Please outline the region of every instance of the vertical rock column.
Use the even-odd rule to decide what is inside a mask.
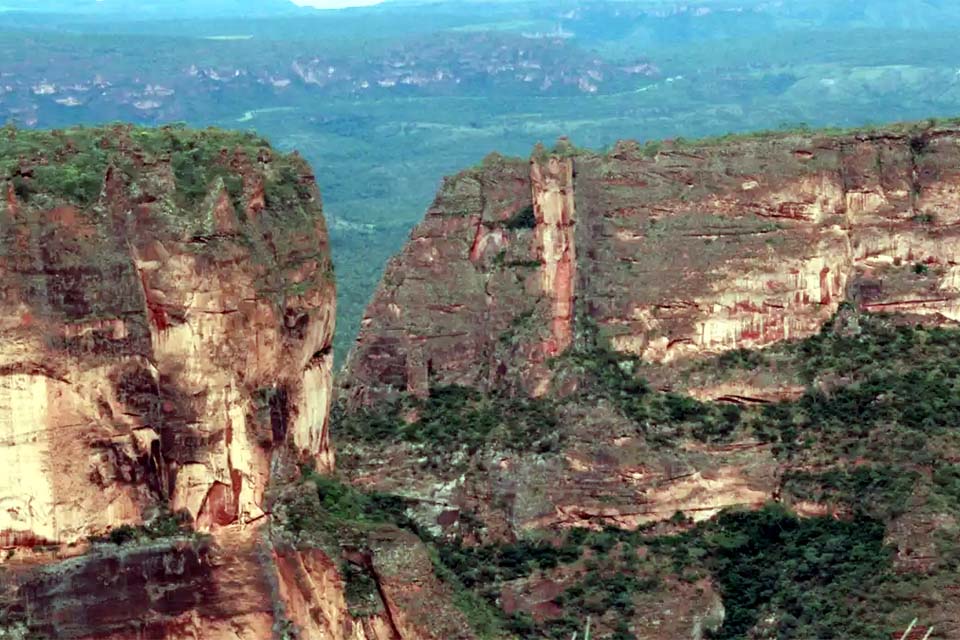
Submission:
[[[573,160],[552,157],[544,163],[536,159],[531,161],[532,198],[536,220],[536,238],[538,258],[541,262],[541,290],[551,303],[550,339],[544,344],[544,356],[551,357],[560,354],[571,345],[573,337],[573,315],[575,295],[576,253],[573,228],[575,221],[575,212],[573,178]]]
[[[299,379],[292,384],[294,416],[290,436],[294,445],[301,454],[314,460],[318,471],[329,473],[333,471],[335,463],[334,451],[329,438],[329,412],[333,389],[333,357],[332,344],[334,332],[336,310],[335,289],[332,285],[315,289],[297,301],[300,309],[307,310],[310,320],[299,355]]]

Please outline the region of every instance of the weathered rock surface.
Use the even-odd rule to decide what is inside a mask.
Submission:
[[[346,548],[316,546],[274,513],[289,482],[297,489],[296,464],[307,464],[322,474],[333,471],[334,457],[328,434],[335,307],[333,275],[319,193],[309,167],[296,155],[278,155],[254,135],[173,128],[150,130],[119,127],[61,132],[5,132],[0,142],[0,420],[0,635],[16,639],[139,640],[146,638],[383,640],[473,638],[462,615],[452,606],[450,589],[435,577],[426,546],[414,536],[388,525]],[[357,566],[372,581],[380,611],[351,611],[346,567]]]
[[[83,556],[41,566],[17,565],[5,568],[4,628],[7,633],[24,632],[31,638],[132,640],[136,638],[239,638],[251,640],[271,637],[275,611],[271,596],[269,556],[258,552],[256,530],[246,532],[232,531],[215,544],[212,539],[169,539],[146,545],[119,546],[102,545]]]
[[[5,198],[0,203],[0,336],[0,504],[0,533],[9,547],[32,542],[71,543],[125,523],[137,524],[152,507],[187,510],[201,531],[262,517],[271,456],[287,445],[326,468],[333,466],[325,425],[331,382],[334,288],[319,195],[307,165],[296,157],[275,156],[265,143],[249,136],[175,129],[147,131],[119,127],[54,134],[20,132],[1,142]]]
[[[379,533],[366,560],[376,576],[383,612],[354,617],[345,598],[346,585],[339,563],[321,550],[272,540],[277,532],[259,526],[247,528],[227,527],[213,537],[174,537],[151,542],[120,545],[99,543],[81,556],[59,560],[49,555],[7,561],[0,593],[0,628],[11,637],[95,640],[138,640],[144,638],[194,638],[198,640],[260,640],[274,636],[342,640],[377,640],[474,638],[467,623],[451,604],[451,593],[435,577],[424,545],[411,534],[393,530]]]
[[[278,155],[254,135],[172,128],[146,130],[118,126],[47,133],[5,131],[0,142],[0,493],[0,534],[5,552],[0,568],[0,631],[5,637],[133,640],[143,638],[263,639],[287,632],[290,585],[274,560],[268,483],[301,462],[329,472],[334,462],[328,435],[335,301],[332,269],[319,192],[309,166],[296,155]],[[326,607],[332,620],[347,616],[341,579],[306,592],[309,610]],[[187,524],[179,536],[149,528],[171,513]],[[391,635],[358,635],[336,630],[329,638],[387,638]],[[87,541],[112,531],[117,544]]]
[[[785,135],[688,145],[666,143],[656,149],[622,141],[610,154],[575,153],[547,158],[538,153],[527,170],[520,161],[495,158],[448,181],[402,253],[392,262],[365,318],[343,385],[357,399],[413,389],[423,394],[424,381],[489,387],[508,377],[535,391],[544,382],[531,362],[563,352],[570,345],[574,299],[615,348],[653,362],[668,362],[741,348],[751,349],[816,333],[842,302],[849,301],[868,311],[897,311],[935,322],[960,320],[960,291],[953,259],[960,241],[954,226],[959,132],[955,129],[934,127],[918,132],[895,130],[835,136]],[[536,214],[529,225],[516,225],[511,217],[530,206]],[[517,325],[530,330],[518,336]]]
[[[475,637],[466,619],[451,603],[453,593],[434,575],[432,563],[422,542],[411,533],[395,529],[385,529],[372,533],[368,548],[362,553],[353,554],[352,561],[361,564],[374,578],[381,611],[370,615],[358,616],[353,615],[344,596],[346,589],[340,569],[327,554],[318,549],[298,550],[285,548],[277,552],[276,565],[278,569],[280,592],[289,619],[309,638],[340,638],[352,640],[393,640],[412,639],[435,640],[457,639],[468,640]]]
[[[416,504],[418,524],[467,544],[507,545],[544,535],[562,539],[572,528],[635,530],[682,515],[681,522],[704,521],[730,507],[757,508],[773,500],[792,506],[797,514],[846,519],[845,507],[790,492],[790,474],[901,473],[900,460],[845,459],[838,434],[835,449],[812,445],[794,458],[745,428],[732,437],[696,437],[668,431],[685,418],[659,421],[653,405],[631,406],[642,387],[622,380],[643,376],[681,416],[686,412],[716,411],[700,425],[723,423],[723,404],[691,408],[669,391],[706,401],[718,401],[735,410],[799,400],[806,392],[828,395],[852,382],[838,374],[814,384],[774,363],[716,376],[705,362],[816,335],[842,308],[857,313],[894,312],[899,322],[953,326],[960,319],[960,287],[956,283],[959,130],[955,125],[902,126],[879,131],[824,136],[816,132],[642,146],[622,141],[607,155],[574,150],[565,140],[551,155],[538,148],[529,162],[493,157],[447,181],[410,241],[391,263],[367,313],[339,387],[342,414],[334,423],[340,466],[362,488],[403,495]],[[708,624],[720,624],[724,608],[707,583],[692,597],[686,586],[655,592],[668,616],[635,615],[630,628],[639,637],[702,637]],[[889,542],[908,571],[926,571],[939,561],[931,541],[954,524],[934,504],[922,516],[887,522]],[[509,584],[497,602],[508,611],[530,615],[535,623],[561,617],[565,583],[535,573]],[[507,440],[524,418],[502,412],[495,401],[445,400],[459,386],[486,393],[486,398],[538,398],[555,411],[530,444]],[[477,430],[424,440],[421,429],[433,434],[435,415],[444,410],[458,429]],[[592,369],[620,386],[607,394],[586,390]]]

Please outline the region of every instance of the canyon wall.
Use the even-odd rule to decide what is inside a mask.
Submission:
[[[868,492],[901,473],[913,489],[910,512],[882,515],[887,541],[903,571],[926,571],[948,556],[941,542],[957,523],[939,492],[954,477],[918,453],[905,468],[885,444],[955,451],[951,437],[921,405],[909,415],[895,413],[911,388],[932,396],[913,377],[870,379],[879,392],[854,407],[865,416],[880,405],[881,425],[852,444],[844,439],[856,420],[831,433],[808,415],[859,381],[841,372],[808,376],[783,344],[817,335],[859,336],[862,325],[953,325],[960,312],[955,264],[960,131],[946,126],[923,125],[844,135],[790,134],[643,146],[625,141],[604,155],[580,151],[564,140],[550,154],[538,147],[528,162],[493,155],[444,183],[425,219],[389,267],[368,311],[331,410],[334,283],[319,194],[308,165],[250,135],[122,127],[47,133],[5,131],[0,142],[0,489],[0,632],[12,637],[132,640],[141,638],[396,640],[536,637],[538,627],[569,637],[585,607],[598,607],[596,637],[697,638],[723,622],[729,598],[719,577],[667,570],[669,555],[630,532],[686,533],[728,508],[756,509],[777,500],[806,516],[843,520],[850,506],[830,497],[836,478],[855,468],[870,471]],[[915,355],[946,334],[893,335],[884,343]],[[582,600],[584,584],[600,594],[608,578],[634,581],[611,602]],[[333,478],[335,441],[338,468],[352,486]],[[868,320],[877,311],[892,311],[894,320]]]
[[[298,155],[280,155],[252,134],[113,126],[57,132],[4,131],[0,143],[0,543],[0,636],[32,639],[140,640],[144,638],[377,640],[473,638],[447,587],[434,576],[428,550],[418,538],[389,524],[352,533],[349,546],[327,532],[334,518],[317,503],[319,488],[303,477],[322,478],[334,471],[334,456],[329,434],[335,304],[333,272],[319,191],[309,166]],[[310,497],[306,529],[288,504],[298,496]],[[369,606],[356,612],[354,572],[360,577]]]
[[[725,444],[696,443],[665,447],[638,431],[617,407],[603,400],[584,407],[563,399],[583,389],[582,372],[603,367],[597,348],[637,359],[619,366],[645,367],[643,375],[666,391],[682,391],[705,401],[760,403],[797,398],[805,389],[795,376],[748,376],[699,386],[670,371],[696,370],[694,362],[739,349],[757,349],[816,335],[844,303],[861,312],[892,311],[908,322],[948,325],[960,319],[960,298],[954,257],[960,249],[954,206],[960,174],[960,132],[948,126],[906,127],[842,135],[808,133],[753,136],[695,143],[619,144],[605,155],[576,150],[564,140],[552,155],[537,148],[530,163],[498,157],[448,180],[402,253],[392,262],[372,302],[340,385],[345,416],[375,412],[412,394],[420,399],[456,386],[502,395],[540,398],[559,404],[555,437],[564,441],[557,452],[540,453],[506,443],[481,453],[464,476],[462,459],[443,461],[441,452],[424,468],[420,446],[399,436],[370,442],[343,428],[338,438],[344,468],[360,485],[420,499],[425,523],[436,527],[444,513],[478,513],[492,538],[520,535],[524,530],[579,525],[635,527],[662,520],[681,510],[700,521],[732,506],[758,506],[779,495],[784,468],[768,444],[749,437]],[[423,410],[404,409],[398,418],[415,427]]]
[[[955,539],[956,508],[925,480],[953,473],[956,445],[951,434],[931,431],[937,410],[919,427],[908,414],[938,402],[927,390],[935,384],[894,392],[901,381],[940,375],[945,363],[925,369],[922,355],[904,356],[905,344],[948,340],[960,316],[960,286],[957,281],[960,128],[926,122],[864,132],[763,134],[698,142],[620,143],[604,154],[579,150],[563,139],[551,153],[537,147],[530,161],[495,157],[446,181],[412,238],[390,265],[368,309],[340,384],[333,429],[340,471],[365,490],[403,496],[419,528],[438,539],[507,554],[508,576],[483,577],[495,555],[476,554],[478,566],[460,565],[506,615],[530,615],[532,628],[571,636],[574,618],[597,604],[573,605],[571,598],[633,573],[608,566],[616,547],[591,546],[586,563],[514,572],[516,547],[538,539],[565,546],[591,529],[602,541],[609,532],[697,532],[721,512],[743,514],[778,501],[800,516],[835,522],[866,515],[881,521],[898,565],[941,586],[910,587],[904,610],[921,610],[950,635],[959,590],[938,540]],[[595,619],[597,637],[702,638],[708,625],[722,624],[731,594],[715,595],[722,576],[713,575],[692,592],[669,579],[620,608],[611,605]],[[932,591],[944,594],[942,611],[917,604]],[[900,498],[883,493],[897,478],[904,479]],[[867,417],[905,404],[876,425]],[[767,637],[759,622],[748,637]],[[909,515],[892,516],[900,507],[909,501]]]
[[[325,409],[330,394],[335,293],[319,194],[308,166],[294,156],[276,156],[257,138],[174,129],[147,131],[119,128],[81,131],[74,135],[14,133],[4,147],[8,177],[0,210],[3,232],[0,248],[2,354],[0,358],[0,427],[3,431],[0,532],[7,542],[74,543],[122,524],[139,524],[152,507],[187,512],[200,531],[262,518],[271,456],[289,445],[299,458],[332,468]]]
[[[334,459],[327,432],[331,388],[335,295],[326,229],[314,177],[301,158],[273,153],[268,144],[252,135],[170,128],[151,130],[119,126],[61,132],[4,132],[0,144],[0,505],[2,629],[13,638],[269,638],[284,615],[269,554],[267,485],[277,469],[300,462],[331,470]]]
[[[400,256],[392,262],[364,322],[343,384],[356,396],[423,385],[425,367],[439,384],[489,385],[514,374],[531,388],[537,387],[536,342],[545,357],[557,356],[572,343],[573,300],[615,349],[652,362],[668,362],[744,348],[751,349],[815,334],[845,300],[867,311],[896,311],[934,322],[960,319],[954,255],[958,246],[953,202],[958,188],[958,132],[953,128],[933,127],[916,134],[901,129],[846,135],[803,134],[750,137],[697,144],[667,143],[645,146],[623,141],[607,154],[570,151],[548,158],[537,152],[528,170],[519,161],[497,160],[450,180]],[[509,216],[529,206],[535,212],[527,227],[513,224]],[[509,351],[497,347],[507,338],[514,343]]]

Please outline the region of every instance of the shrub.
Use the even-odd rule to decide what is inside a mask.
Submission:
[[[536,220],[535,211],[532,204],[525,207],[520,210],[504,223],[505,228],[510,230],[531,229],[536,227]]]

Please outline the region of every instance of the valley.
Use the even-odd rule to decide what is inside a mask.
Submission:
[[[698,0],[385,3],[316,12],[280,0],[153,3],[36,0],[29,9],[0,7],[0,545],[0,637],[18,640],[570,640],[887,640],[960,638],[960,187],[960,65],[954,42],[960,10],[951,2]]]

